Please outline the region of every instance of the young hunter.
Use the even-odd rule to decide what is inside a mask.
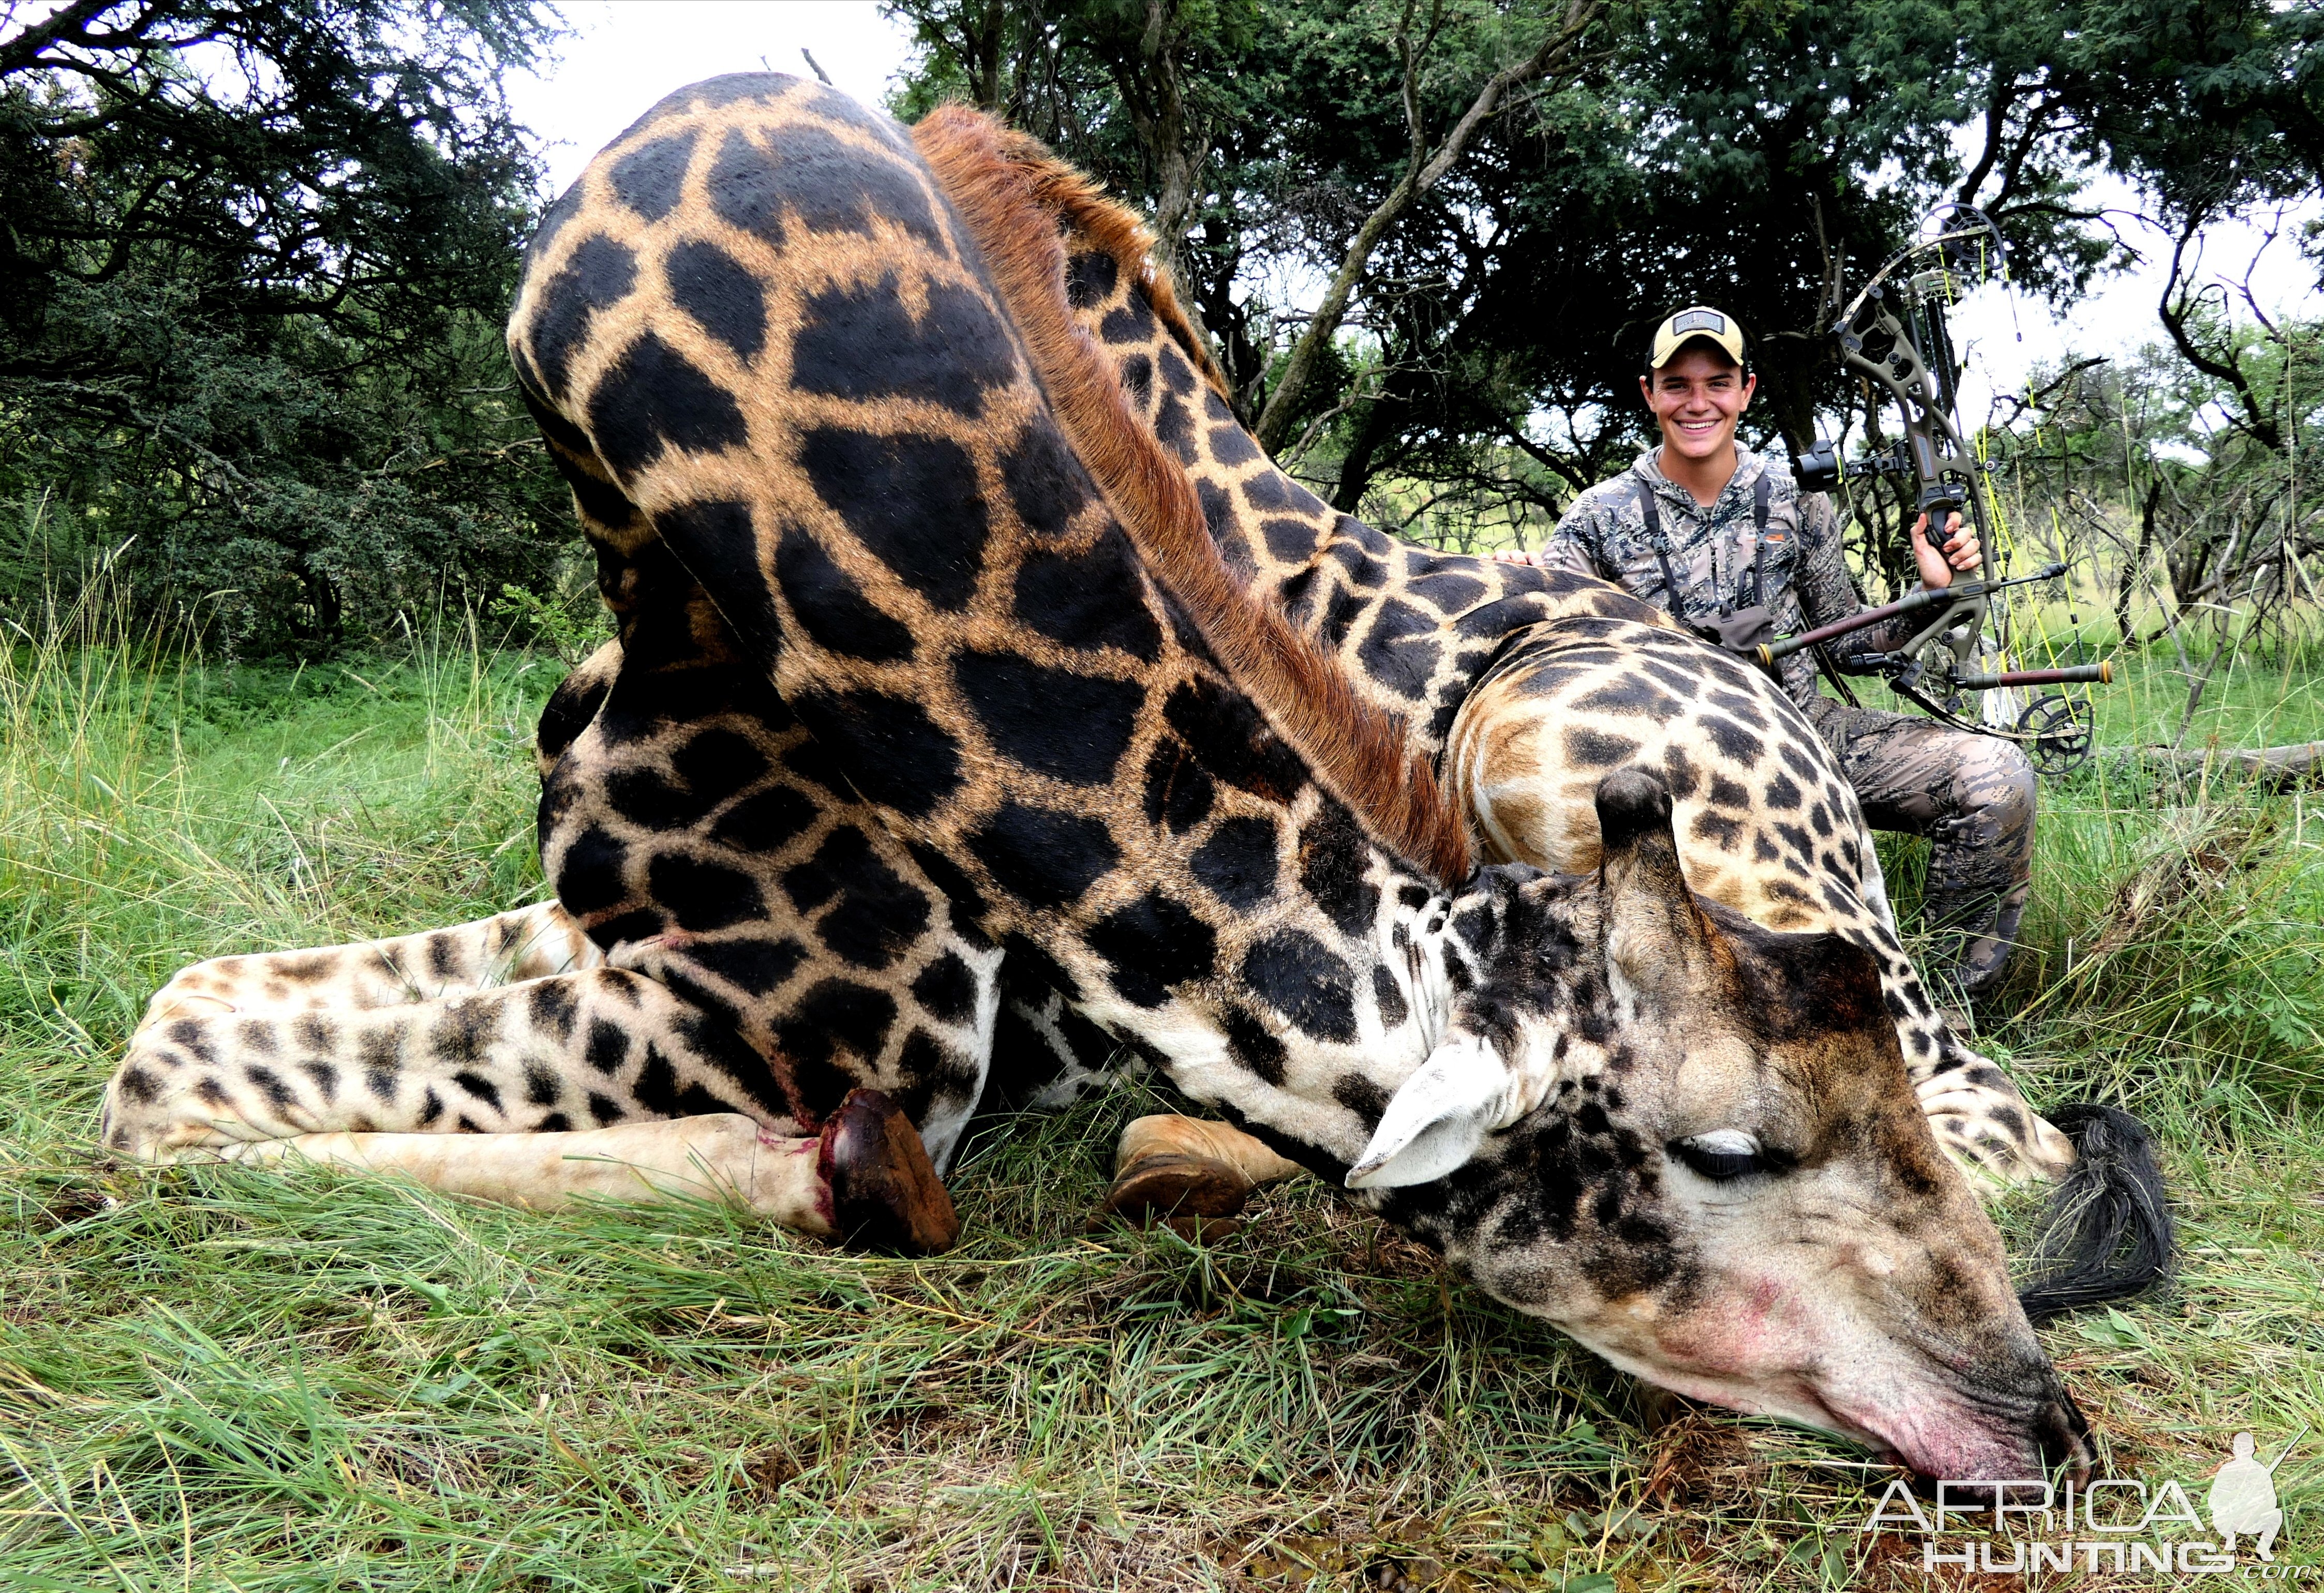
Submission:
[[[1504,557],[1597,576],[1735,645],[1829,623],[1860,611],[1843,558],[1841,530],[1828,496],[1800,493],[1786,463],[1738,446],[1737,425],[1756,388],[1738,327],[1722,311],[1694,306],[1669,318],[1656,331],[1640,388],[1663,439],[1621,475],[1583,492],[1543,550]],[[2029,890],[2035,803],[2034,776],[2023,750],[2007,741],[1950,729],[1921,717],[1857,706],[1821,695],[1813,658],[1803,652],[1783,661],[1784,683],[1843,767],[1873,826],[1930,839],[1923,920],[1935,937],[1928,973],[1969,999],[1987,995],[2000,983]],[[1942,588],[1982,565],[1978,541],[1953,513],[1941,548],[1931,541],[1925,514],[1913,526],[1912,547],[1924,588]],[[1903,641],[1918,622],[1910,618],[1864,632],[1864,646],[1881,649]]]

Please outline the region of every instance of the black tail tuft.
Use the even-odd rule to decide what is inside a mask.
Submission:
[[[2175,1251],[2174,1228],[2148,1130],[2134,1117],[2114,1107],[2084,1101],[2046,1114],[2075,1144],[2079,1157],[2052,1198],[2037,1254],[2043,1269],[2019,1292],[2028,1319],[2039,1321],[2065,1312],[2139,1294],[2170,1275]]]

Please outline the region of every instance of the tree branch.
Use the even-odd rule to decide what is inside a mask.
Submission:
[[[1563,20],[1526,59],[1492,75],[1433,153],[1428,153],[1417,104],[1416,79],[1420,54],[1409,40],[1412,5],[1408,3],[1396,40],[1404,68],[1402,89],[1413,147],[1404,175],[1359,229],[1309,323],[1296,344],[1254,428],[1260,447],[1271,452],[1281,445],[1316,364],[1344,320],[1348,303],[1375,250],[1391,227],[1451,170],[1511,90],[1542,78],[1568,61],[1582,37],[1603,9],[1604,0],[1568,0]],[[1433,12],[1428,41],[1433,41],[1438,12]]]

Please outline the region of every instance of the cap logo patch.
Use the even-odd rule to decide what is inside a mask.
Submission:
[[[1726,318],[1717,312],[1702,309],[1695,309],[1684,312],[1674,318],[1670,325],[1671,333],[1683,334],[1700,331],[1722,336],[1727,332]]]

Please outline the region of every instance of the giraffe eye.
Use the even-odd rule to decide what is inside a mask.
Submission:
[[[1753,1136],[1740,1130],[1724,1129],[1673,1140],[1668,1147],[1672,1154],[1700,1175],[1716,1182],[1729,1181],[1768,1169],[1758,1141]]]

